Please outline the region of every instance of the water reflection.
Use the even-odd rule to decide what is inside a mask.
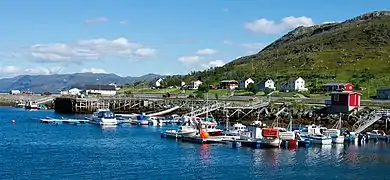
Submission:
[[[117,125],[102,125],[101,128],[103,131],[115,131],[117,127]]]

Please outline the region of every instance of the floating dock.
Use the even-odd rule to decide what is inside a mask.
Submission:
[[[53,124],[64,124],[62,123],[69,124],[82,124],[90,122],[88,121],[90,120],[82,119],[63,119],[47,118],[42,118],[44,119],[40,119],[41,124],[42,123]]]
[[[211,136],[207,138],[202,138],[198,136],[183,136],[182,135],[181,140],[187,142],[192,142],[202,144],[214,144],[219,143],[226,144],[234,141],[235,138],[239,138],[236,136]]]

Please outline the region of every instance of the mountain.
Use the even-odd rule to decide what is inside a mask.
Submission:
[[[377,11],[369,13],[338,23],[330,23],[305,27],[299,27],[295,29],[273,42],[257,53],[249,56],[239,58],[219,68],[210,69],[205,71],[192,73],[183,78],[187,80],[199,78],[209,83],[215,83],[223,79],[240,79],[250,77],[258,81],[268,78],[272,78],[281,83],[291,77],[298,76],[303,77],[312,89],[319,87],[322,83],[329,82],[337,82],[348,81],[353,83],[357,86],[364,87],[373,94],[378,87],[390,87],[390,47],[390,11]]]
[[[47,92],[45,91],[54,92],[58,92],[62,89],[66,88],[77,87],[81,88],[88,84],[107,84],[114,83],[120,85],[126,84],[127,83],[131,84],[138,81],[151,81],[158,77],[162,77],[161,75],[153,74],[148,74],[138,77],[123,77],[113,74],[91,73],[77,73],[73,74],[66,74],[44,75],[21,75],[16,77],[0,79],[0,91],[7,92],[13,89],[24,90],[29,90],[36,92]]]

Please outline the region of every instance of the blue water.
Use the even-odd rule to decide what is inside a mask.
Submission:
[[[34,117],[59,116],[50,111],[27,111],[22,109],[0,108],[0,179],[154,179],[268,179],[287,179],[291,178],[308,179],[390,179],[389,171],[390,167],[390,143],[367,144],[363,146],[348,145],[301,148],[296,150],[278,149],[266,149],[254,150],[246,148],[234,149],[227,145],[201,145],[160,138],[161,128],[153,127],[141,127],[125,125],[109,129],[103,129],[95,125],[86,124],[77,126],[64,124],[60,125],[41,124],[29,118]],[[15,124],[10,123],[12,119],[16,120]]]

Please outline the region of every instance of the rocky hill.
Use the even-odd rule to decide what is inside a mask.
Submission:
[[[326,82],[336,82],[349,81],[361,87],[366,87],[366,91],[370,91],[375,94],[375,88],[382,87],[390,87],[390,47],[390,11],[379,11],[362,15],[345,21],[340,23],[331,23],[306,27],[299,27],[273,42],[256,54],[237,59],[222,67],[200,72],[193,73],[183,78],[186,79],[200,78],[210,83],[217,82],[222,79],[240,79],[248,77],[252,77],[257,81],[270,77],[277,80],[280,83],[293,76],[300,76],[306,79],[309,83],[309,87],[314,88]]]
[[[82,73],[77,73],[73,74],[67,74],[45,75],[23,75],[12,78],[8,78],[0,79],[0,92],[7,92],[13,89],[24,90],[24,91],[29,90],[36,92],[58,92],[62,89],[67,88],[77,87],[81,88],[85,86],[85,84],[107,84],[114,83],[120,85],[127,84],[127,83],[131,84],[138,81],[151,81],[156,78],[162,76],[155,74],[148,74],[138,77],[123,77],[113,74]]]

